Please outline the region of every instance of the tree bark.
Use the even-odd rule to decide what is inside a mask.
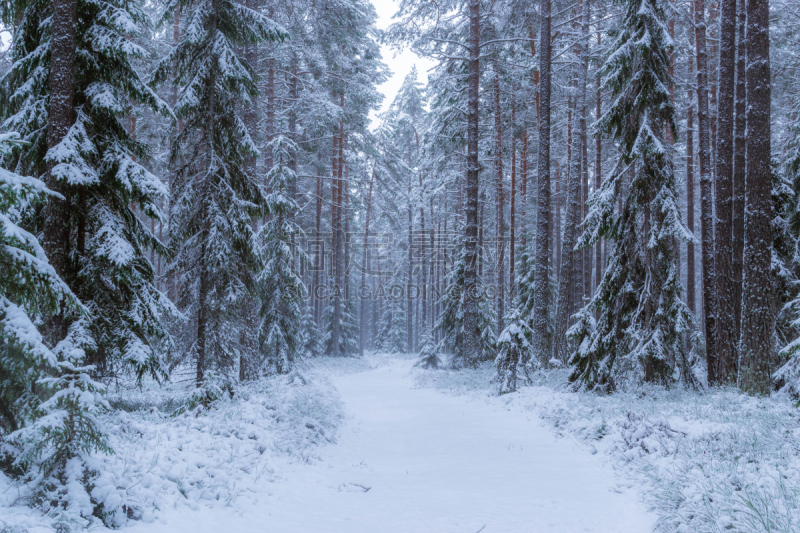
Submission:
[[[742,289],[744,238],[744,217],[746,162],[746,52],[745,48],[746,18],[745,0],[738,0],[737,17],[738,28],[737,45],[737,65],[735,105],[734,134],[733,185],[732,272],[733,279],[732,298],[734,306],[734,337],[738,345],[741,329]]]
[[[691,81],[688,85],[687,98],[687,126],[686,149],[687,155],[686,178],[686,198],[687,228],[695,235],[695,205],[694,198],[695,194],[694,171],[695,162],[694,151],[694,108]],[[695,283],[696,279],[695,266],[695,243],[691,240],[687,245],[687,287],[686,294],[687,304],[692,313],[696,315],[696,294]],[[688,77],[690,81],[694,73],[694,58],[689,55],[688,60]]]
[[[716,193],[715,197],[716,217],[715,245],[716,249],[715,260],[717,311],[716,315],[717,379],[720,383],[729,383],[735,375],[736,358],[733,295],[732,244],[733,116],[734,109],[736,32],[736,0],[721,0],[720,28],[718,116],[716,170]]]
[[[553,346],[553,358],[566,363],[569,357],[566,333],[571,318],[583,298],[584,288],[583,250],[575,251],[582,210],[583,198],[582,194],[583,158],[581,127],[582,114],[586,111],[586,91],[588,62],[585,62],[589,36],[588,31],[589,7],[588,0],[581,0],[578,5],[581,12],[581,33],[578,57],[575,72],[575,84],[578,90],[576,95],[571,154],[570,169],[565,190],[566,204],[560,271],[558,281],[558,300],[556,308],[556,319]]]
[[[596,134],[595,141],[595,192],[600,190],[602,183],[602,137]],[[596,244],[595,287],[599,287],[604,271],[602,253],[603,242],[600,238]],[[596,78],[596,108],[595,113],[597,121],[602,115],[602,105],[601,78],[599,74]],[[601,45],[601,37],[599,32],[597,38],[598,49]]]
[[[75,70],[76,46],[77,0],[54,0],[51,18],[52,29],[49,83],[48,127],[47,134],[48,151],[54,150],[62,141],[69,131],[74,122]],[[55,178],[52,172],[55,165],[49,162],[46,181],[49,188],[62,195],[65,199],[50,198],[44,209],[44,230],[43,247],[51,264],[59,276],[68,280],[70,245],[70,197],[68,184]],[[62,310],[54,316],[47,335],[54,346],[66,333],[66,326]]]
[[[502,116],[500,104],[500,77],[495,64],[495,128],[496,132],[495,155],[497,217],[496,228],[496,284],[495,288],[497,321],[496,326],[496,333],[498,338],[503,329],[503,321],[505,297],[505,288],[504,241],[505,237],[504,200],[502,146]]]
[[[752,394],[769,395],[772,372],[774,321],[771,270],[772,241],[771,230],[770,108],[771,88],[769,50],[769,3],[762,0],[746,0],[747,104],[745,231],[743,282],[742,317],[740,352],[739,386],[742,391]]]
[[[515,271],[516,253],[516,207],[517,185],[516,140],[515,130],[516,126],[516,110],[515,103],[512,96],[511,109],[511,171],[509,227],[510,232],[509,247],[509,302],[513,309],[516,288]]]
[[[709,165],[710,156],[707,53],[706,42],[706,27],[704,11],[704,0],[694,0],[695,39],[696,43],[697,69],[698,133],[699,144],[698,157],[698,165],[701,188],[701,231],[703,283],[703,300],[705,325],[706,357],[708,369],[708,383],[714,385],[717,381],[716,373],[717,361],[715,322],[715,302],[714,232],[713,221],[713,185]]]
[[[479,67],[480,45],[480,0],[469,0],[469,44],[467,125],[468,133],[465,213],[466,217],[464,251],[466,265],[464,277],[462,362],[468,365],[474,364],[478,358],[477,303],[477,256],[479,165],[478,143],[479,139],[479,85],[480,71]]]
[[[367,327],[366,322],[366,304],[367,300],[363,296],[362,291],[366,284],[366,273],[369,263],[369,236],[372,207],[372,198],[373,186],[375,179],[375,169],[373,169],[369,185],[366,210],[363,257],[363,262],[361,270],[361,284],[358,292],[360,300],[360,335],[359,352],[363,358],[365,343],[365,339]]]

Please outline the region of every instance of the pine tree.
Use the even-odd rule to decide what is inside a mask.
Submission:
[[[745,226],[743,279],[741,336],[739,346],[739,389],[747,393],[764,395],[769,394],[771,376],[774,370],[773,337],[775,325],[770,274],[772,259],[772,240],[770,224],[771,156],[770,108],[771,102],[769,15],[769,5],[764,2],[746,0],[747,18],[746,38],[747,56],[747,116]]]
[[[539,139],[538,154],[538,179],[536,228],[535,239],[533,313],[534,352],[543,360],[549,356],[552,338],[548,333],[548,322],[550,322],[550,301],[551,297],[550,282],[550,267],[551,194],[550,173],[551,71],[552,54],[551,49],[551,16],[552,4],[551,0],[540,0],[539,71],[540,75],[538,135]]]
[[[297,145],[282,135],[274,138],[267,147],[272,150],[273,167],[267,175],[269,192],[265,198],[266,213],[269,218],[256,237],[263,267],[257,278],[260,298],[259,317],[259,343],[263,361],[261,368],[268,373],[289,373],[305,350],[304,342],[302,301],[305,297],[306,290],[297,270],[297,261],[306,259],[293,246],[292,240],[301,230],[292,218],[301,209],[288,193],[297,180],[296,173],[288,167],[290,155],[298,150]]]
[[[681,291],[671,239],[689,240],[693,238],[682,224],[676,202],[676,185],[668,146],[664,141],[665,126],[674,129],[673,112],[667,89],[671,40],[666,31],[667,5],[661,0],[631,0],[625,3],[625,13],[610,53],[602,69],[614,102],[598,122],[598,130],[613,135],[620,145],[621,155],[613,172],[604,179],[600,190],[593,194],[587,219],[587,229],[578,243],[583,247],[592,245],[601,237],[607,238],[613,245],[607,269],[593,299],[583,311],[578,330],[573,333],[578,346],[569,363],[574,367],[569,380],[582,388],[606,390],[613,387],[617,377],[665,383],[671,381],[674,368],[679,367],[687,380],[693,380],[686,362],[687,355],[682,338],[692,325],[692,316],[680,297]],[[623,181],[630,174],[631,180],[620,210],[617,204]],[[593,331],[585,319],[596,310],[600,316]]]
[[[164,82],[174,74],[174,82],[181,90],[174,113],[183,121],[183,128],[174,140],[170,161],[176,170],[172,193],[173,212],[170,224],[170,241],[179,252],[169,268],[180,273],[180,306],[196,328],[184,331],[187,356],[196,360],[196,383],[199,388],[205,384],[208,370],[224,381],[230,380],[233,367],[243,354],[239,332],[242,325],[242,303],[254,291],[257,260],[253,248],[251,221],[262,212],[265,202],[257,177],[243,172],[245,157],[259,153],[241,117],[241,104],[250,105],[257,92],[255,72],[242,56],[241,47],[248,43],[284,40],[286,33],[266,16],[230,0],[180,0],[168,4],[166,13],[179,9],[186,24],[180,40],[169,55],[160,62],[154,79]]]

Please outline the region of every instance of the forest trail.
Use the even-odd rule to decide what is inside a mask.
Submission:
[[[321,459],[308,464],[293,464],[281,479],[264,485],[267,495],[260,495],[258,505],[238,506],[238,511],[201,509],[174,514],[163,523],[143,528],[152,531],[188,532],[225,533],[248,531],[291,533],[492,533],[545,532],[647,533],[655,520],[631,494],[622,493],[611,476],[569,438],[556,439],[533,413],[511,412],[495,399],[451,395],[433,390],[414,388],[410,371],[412,360],[381,357],[372,370],[330,377],[343,398],[349,416],[336,443],[316,450]]]

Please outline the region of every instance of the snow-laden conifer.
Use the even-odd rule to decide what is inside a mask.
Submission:
[[[274,163],[267,176],[269,192],[265,198],[266,212],[269,217],[257,235],[258,251],[264,266],[258,275],[259,313],[260,320],[259,333],[259,343],[262,360],[262,369],[268,373],[289,373],[305,350],[305,333],[303,329],[303,301],[306,291],[298,270],[299,261],[306,259],[292,244],[293,237],[302,232],[292,217],[301,210],[289,193],[297,178],[296,173],[288,167],[290,154],[299,150],[295,143],[283,136],[277,136],[266,148],[271,150]]]
[[[5,164],[21,173],[42,177],[49,168],[48,183],[56,184],[69,208],[66,221],[70,241],[62,244],[68,258],[62,278],[90,311],[85,324],[95,342],[87,358],[97,366],[97,373],[108,375],[129,367],[138,375],[163,373],[158,344],[168,337],[164,318],[175,311],[171,304],[155,287],[153,266],[146,256],[149,251],[165,256],[166,250],[142,221],[164,217],[158,203],[168,192],[161,181],[144,166],[150,151],[126,125],[136,103],[168,116],[169,109],[142,78],[132,62],[148,55],[136,41],[147,34],[148,18],[139,3],[114,0],[82,1],[77,2],[74,120],[60,143],[49,149],[47,137],[51,33],[50,23],[51,5],[43,0],[5,5],[20,16],[11,53],[13,63],[0,82],[0,111],[5,129],[18,131],[27,145],[4,157]],[[39,216],[37,229],[47,223]]]
[[[35,503],[43,507],[66,527],[87,526],[98,509],[98,502],[90,496],[92,481],[98,474],[91,465],[90,455],[97,451],[109,453],[109,448],[97,416],[107,405],[100,394],[104,387],[91,378],[94,367],[85,365],[86,351],[97,351],[86,316],[88,312],[49,263],[37,238],[22,226],[23,214],[48,197],[57,196],[36,178],[24,177],[0,168],[0,376],[0,453],[14,472],[21,473]],[[60,310],[73,321],[66,336],[54,348],[44,340],[38,326],[44,318]],[[0,153],[18,138],[16,134],[2,134],[0,138]]]
[[[580,388],[609,390],[617,378],[666,383],[676,378],[676,368],[687,381],[694,382],[683,337],[693,326],[693,316],[680,298],[682,290],[672,245],[673,237],[688,242],[694,238],[682,223],[676,200],[676,186],[669,146],[664,140],[665,126],[674,130],[674,110],[669,99],[669,54],[673,44],[666,26],[668,5],[662,0],[627,0],[618,33],[602,69],[605,87],[613,94],[612,104],[598,122],[598,132],[613,135],[619,144],[621,154],[614,168],[603,180],[601,188],[592,195],[585,231],[579,242],[580,247],[590,246],[605,237],[612,247],[607,268],[596,292],[583,314],[597,311],[599,316],[594,330],[582,319],[574,337],[577,347],[570,360],[573,370],[570,379]]]
[[[263,212],[265,204],[258,177],[245,173],[244,157],[259,153],[242,119],[242,106],[253,105],[251,99],[258,94],[255,72],[243,57],[241,49],[244,44],[285,39],[286,33],[263,14],[231,0],[181,0],[167,3],[166,13],[180,12],[185,23],[180,40],[169,55],[160,62],[155,75],[156,82],[172,78],[180,90],[174,112],[184,123],[172,146],[171,161],[176,170],[172,193],[173,211],[170,223],[170,240],[178,253],[170,268],[180,275],[179,305],[190,319],[191,327],[183,332],[186,356],[196,361],[196,384],[205,384],[207,371],[212,371],[218,380],[227,381],[235,364],[243,354],[241,338],[243,301],[254,291],[258,260],[253,248],[252,220]]]

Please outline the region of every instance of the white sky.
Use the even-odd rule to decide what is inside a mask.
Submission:
[[[407,75],[416,63],[420,81],[424,84],[427,82],[427,70],[435,64],[432,60],[420,57],[408,49],[398,52],[390,46],[382,45],[383,60],[388,66],[391,72],[388,81],[378,86],[378,90],[385,96],[380,112],[385,111],[392,102]],[[397,2],[393,0],[370,0],[376,9],[378,16],[377,26],[381,29],[387,28],[393,22],[392,17],[397,11]],[[373,112],[371,116],[373,130],[377,125],[377,113]]]

